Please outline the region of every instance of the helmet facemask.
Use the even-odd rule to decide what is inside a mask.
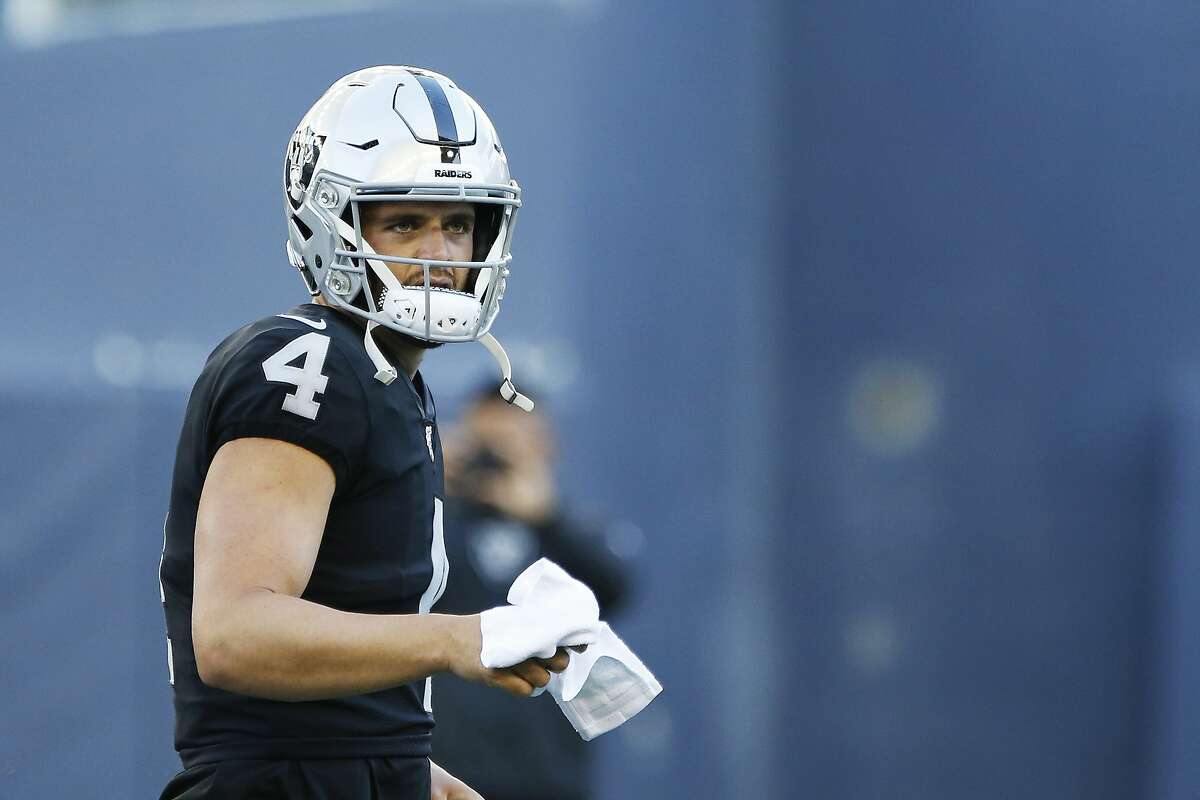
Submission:
[[[520,200],[520,189],[515,185],[394,185],[363,184],[318,174],[313,192],[320,217],[328,239],[314,277],[319,291],[332,305],[413,338],[436,343],[473,341],[488,333],[504,293],[511,256],[508,249]],[[471,261],[453,261],[412,258],[378,253],[363,236],[361,204],[378,202],[469,203],[476,207],[476,230]],[[468,269],[471,273],[465,292],[431,285],[431,269]],[[421,286],[402,285],[387,264],[419,265],[425,278]]]

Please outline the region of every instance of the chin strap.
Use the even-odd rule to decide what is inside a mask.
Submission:
[[[373,338],[372,333],[374,328],[378,327],[378,323],[368,320],[364,337],[365,348],[377,371],[373,377],[387,386],[398,377],[398,372],[387,360]]]
[[[502,373],[502,381],[499,388],[500,395],[507,402],[527,412],[532,412],[535,403],[530,399],[516,390],[511,378],[512,369],[510,360],[500,343],[489,332],[479,339],[496,361]],[[373,378],[388,386],[398,377],[398,372],[387,360],[373,338],[372,332],[379,324],[368,320],[364,337],[365,349],[377,370]]]
[[[530,413],[534,407],[533,401],[516,390],[511,379],[512,368],[509,358],[501,345],[489,332],[478,339],[482,343],[499,365],[503,380],[500,385],[499,390],[501,396],[506,402]]]

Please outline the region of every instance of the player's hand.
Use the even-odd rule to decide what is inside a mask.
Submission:
[[[484,669],[484,683],[518,696],[527,697],[548,684],[552,673],[562,672],[569,665],[569,655],[566,649],[559,647],[554,656],[548,659],[531,658],[511,667],[496,669]]]
[[[484,798],[460,780],[456,778],[431,760],[430,764],[431,774],[431,800],[484,800]]]
[[[449,671],[461,678],[503,690],[518,696],[527,697],[549,683],[551,673],[563,672],[569,664],[570,655],[567,648],[558,648],[553,656],[547,659],[531,658],[510,667],[494,669],[484,667],[480,660],[482,641],[477,614],[460,618],[459,634],[453,647],[448,666]]]

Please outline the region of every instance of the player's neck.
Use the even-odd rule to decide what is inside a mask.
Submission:
[[[400,370],[407,374],[410,380],[414,378],[418,370],[426,350],[407,340],[389,329],[376,327],[373,334],[377,342],[390,361]]]

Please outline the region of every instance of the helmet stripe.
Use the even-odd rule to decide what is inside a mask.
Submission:
[[[416,74],[415,76],[423,88],[432,108],[439,141],[456,143],[458,139],[457,128],[451,106],[443,88],[436,79],[428,75]]]

